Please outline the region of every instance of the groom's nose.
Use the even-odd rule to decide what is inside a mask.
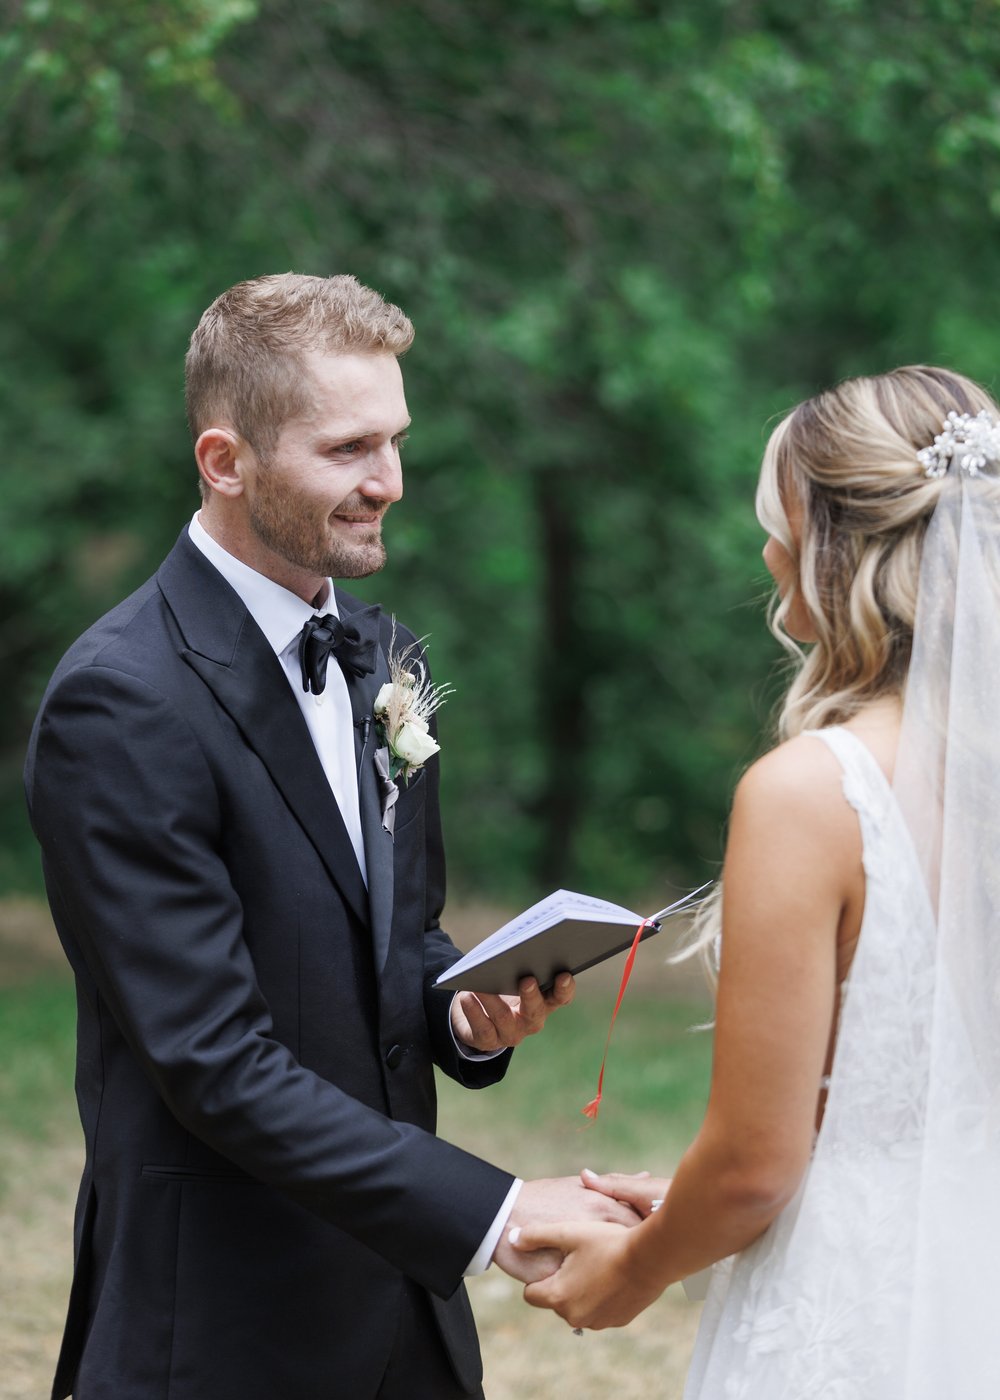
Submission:
[[[391,503],[399,500],[403,494],[402,471],[398,446],[389,441],[370,454],[367,463],[368,470],[365,478],[356,489],[365,496]]]

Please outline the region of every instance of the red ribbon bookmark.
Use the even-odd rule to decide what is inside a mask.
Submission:
[[[618,995],[611,1018],[598,1079],[597,1095],[582,1110],[583,1114],[594,1122],[597,1118],[603,1093],[603,1083],[607,1057],[614,1025],[633,969],[638,946],[645,931],[655,922],[651,919],[647,919],[640,924],[637,930],[625,962]]]

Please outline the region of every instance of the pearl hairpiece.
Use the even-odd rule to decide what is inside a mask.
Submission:
[[[932,445],[918,451],[916,455],[928,478],[939,478],[945,476],[952,461],[957,461],[959,469],[970,477],[978,476],[987,463],[1000,461],[1000,425],[987,410],[982,410],[974,416],[950,411]]]

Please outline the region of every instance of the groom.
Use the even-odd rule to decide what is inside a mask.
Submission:
[[[54,919],[78,982],[78,1093],[87,1153],[75,1229],[75,1275],[53,1397],[98,1400],[440,1400],[482,1395],[478,1346],[461,1276],[497,1261],[517,1269],[504,1226],[624,1208],[571,1182],[526,1182],[435,1138],[434,1064],[470,1088],[499,1081],[514,1045],[573,995],[568,976],[547,1000],[531,982],[514,999],[436,992],[433,981],[458,955],[439,923],[445,888],[435,758],[416,767],[388,812],[389,789],[375,769],[374,701],[410,634],[328,582],[372,573],[383,565],[382,516],[401,494],[400,445],[409,423],[398,360],[413,338],[408,318],[352,278],[284,275],[243,283],[220,296],[200,320],[187,359],[187,398],[202,493],[201,508],[153,579],[87,632],[59,663],[34,726],[25,777]]]

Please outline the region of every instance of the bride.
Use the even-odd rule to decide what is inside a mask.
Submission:
[[[574,1327],[623,1326],[673,1282],[715,1264],[685,1394],[686,1400],[994,1400],[1000,1380],[1000,677],[1000,410],[981,387],[946,369],[912,367],[847,382],[798,406],[775,430],[765,452],[758,491],[758,515],[769,536],[763,555],[777,585],[776,630],[806,646],[780,716],[778,745],[745,773],[734,796],[720,906],[700,939],[707,948],[721,935],[712,1086],[704,1121],[671,1183],[643,1176],[585,1177],[588,1185],[633,1203],[645,1218],[637,1228],[574,1224],[522,1229],[518,1249],[554,1248],[565,1256],[558,1272],[524,1290],[529,1303],[554,1309]]]

